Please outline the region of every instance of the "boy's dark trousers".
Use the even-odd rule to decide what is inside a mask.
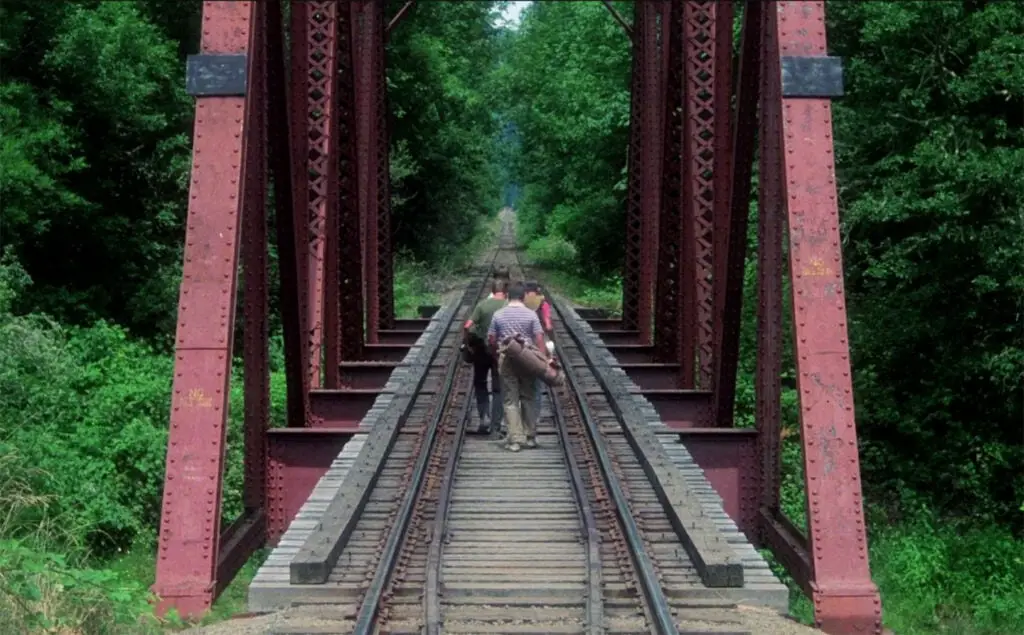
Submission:
[[[495,431],[500,429],[503,411],[500,390],[500,383],[497,371],[497,360],[487,351],[486,346],[479,338],[471,337],[469,344],[473,354],[473,364],[474,368],[473,383],[479,418],[481,425],[490,410],[490,430]],[[488,374],[491,381],[491,390],[488,389]]]

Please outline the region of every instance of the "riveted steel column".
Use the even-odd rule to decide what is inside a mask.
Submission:
[[[680,241],[682,206],[682,151],[684,128],[682,119],[684,110],[683,80],[684,76],[682,0],[673,0],[665,8],[662,21],[662,37],[663,55],[666,59],[664,128],[665,142],[663,154],[661,211],[659,223],[659,257],[656,300],[655,339],[655,358],[661,362],[680,362],[680,288],[681,276]]]
[[[306,179],[301,210],[305,208],[306,272],[306,338],[308,383],[311,388],[321,386],[321,363],[324,323],[326,237],[329,213],[336,213],[338,176],[333,169],[334,140],[332,136],[338,75],[336,54],[337,30],[336,1],[295,3],[292,7],[292,21],[304,23],[305,50],[293,51],[293,88],[302,90],[302,101],[296,95],[294,105],[302,104],[304,119],[304,172]],[[306,54],[303,61],[299,56],[300,52]]]
[[[314,274],[310,271],[309,204],[311,195],[308,159],[309,155],[309,120],[308,91],[310,67],[310,26],[308,16],[311,9],[308,2],[290,4],[289,71],[289,124],[292,200],[295,260],[297,277],[297,295],[300,316],[299,347],[301,351],[302,377],[304,392],[319,384],[319,354],[313,356],[310,336],[312,331],[311,314],[310,280]],[[309,411],[307,407],[301,425],[308,425]],[[289,421],[289,425],[300,425],[294,421]],[[311,380],[315,374],[318,381]]]
[[[641,204],[643,241],[641,261],[641,308],[638,327],[640,342],[648,344],[653,343],[653,331],[654,291],[656,282],[658,258],[658,218],[660,213],[662,153],[664,143],[663,112],[664,92],[662,80],[662,60],[658,45],[657,0],[642,0],[637,3],[639,21],[635,23],[634,36],[640,43],[642,57],[641,146]]]
[[[352,2],[341,2],[338,7],[338,63],[339,73],[338,96],[338,135],[337,139],[339,186],[338,198],[339,210],[339,226],[337,247],[339,254],[338,286],[340,297],[341,359],[348,361],[361,359],[363,352],[364,329],[363,296],[363,246],[358,197],[357,148],[357,127],[355,97],[354,27]]]
[[[811,587],[817,625],[830,633],[881,632],[881,606],[878,590],[870,578],[861,491],[857,438],[855,425],[837,201],[830,101],[827,97],[787,96],[785,86],[782,98],[782,189],[788,208],[790,269],[795,332],[795,347],[808,507],[809,540],[814,576]],[[778,2],[778,36],[780,57],[826,57],[824,1]]]
[[[247,120],[246,95],[209,92],[197,98],[183,277],[180,292],[166,473],[154,590],[158,597],[159,613],[175,607],[182,615],[198,615],[209,608],[215,596],[218,559],[222,480],[227,419],[243,193],[243,167]],[[204,54],[246,55],[251,49],[254,2],[204,2],[201,49]]]
[[[379,0],[360,0],[353,3],[355,38],[355,82],[357,138],[358,201],[365,240],[363,258],[366,311],[366,338],[369,343],[377,343],[381,312],[380,277],[380,207],[381,143],[379,126],[381,122],[379,115],[380,99],[378,93],[383,87],[378,74],[382,72],[382,62],[379,58],[383,51],[384,24],[383,3]]]
[[[267,8],[264,4],[256,6],[254,47],[251,52],[244,174],[245,189],[242,234],[242,256],[244,316],[244,475],[243,504],[246,510],[254,510],[263,506],[266,493],[266,459],[270,404],[268,258],[267,195],[268,187],[267,120],[268,116],[267,69]]]
[[[781,445],[781,390],[783,238],[785,202],[782,198],[781,125],[781,101],[776,20],[776,6],[774,0],[764,6],[761,18],[762,28],[761,86],[759,148],[759,176],[757,270],[757,351],[755,377],[756,424],[759,432],[758,443],[761,465],[761,506],[767,517],[774,518],[780,512]],[[766,525],[761,530],[761,542],[768,542]]]

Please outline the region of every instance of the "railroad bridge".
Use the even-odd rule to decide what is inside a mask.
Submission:
[[[851,382],[837,208],[830,100],[842,95],[842,63],[826,52],[824,1],[637,0],[632,18],[609,8],[633,52],[622,319],[598,317],[555,297],[557,341],[568,382],[544,394],[539,448],[508,455],[487,439],[466,436],[471,375],[457,354],[458,331],[496,261],[523,275],[509,222],[461,297],[412,319],[397,319],[393,309],[385,68],[387,34],[404,19],[416,19],[413,1],[391,16],[382,0],[299,2],[204,2],[201,52],[188,60],[187,87],[196,100],[193,158],[156,584],[160,612],[204,613],[257,548],[275,548],[249,589],[251,611],[307,611],[267,632],[686,633],[761,632],[743,624],[738,604],[786,608],[787,592],[754,547],[768,549],[813,601],[817,626],[829,634],[881,632],[881,605],[868,565]],[[807,502],[806,535],[779,511],[783,288],[791,297]],[[755,190],[757,311],[756,428],[735,427],[733,419],[749,213]],[[235,329],[241,329],[244,392],[244,507],[239,518],[220,517]],[[269,426],[269,241],[276,241],[287,382],[287,425]],[[734,39],[733,21],[742,13],[742,33]]]

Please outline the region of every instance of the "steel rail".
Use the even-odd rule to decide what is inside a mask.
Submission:
[[[573,453],[566,420],[558,405],[558,399],[554,390],[549,390],[556,429],[559,436],[583,522],[585,528],[588,560],[588,592],[586,600],[587,632],[592,635],[599,635],[605,632],[603,622],[604,606],[602,590],[602,573],[601,539],[597,524],[582,477],[581,471]]]
[[[456,427],[442,481],[442,489],[439,495],[434,521],[434,530],[432,535],[427,558],[424,602],[426,629],[427,635],[437,635],[441,633],[441,596],[440,589],[441,581],[442,553],[448,522],[448,513],[454,488],[455,476],[466,432],[470,409],[471,399],[467,391],[467,398],[456,418]]]
[[[674,622],[670,606],[657,578],[652,561],[645,548],[625,495],[613,470],[609,451],[591,414],[571,366],[562,354],[560,349],[556,347],[556,353],[562,361],[565,379],[577,405],[587,433],[597,456],[600,467],[624,530],[645,597],[652,612],[657,632],[663,635],[679,635],[679,631]],[[560,320],[565,321],[564,316],[552,301],[551,305]],[[589,359],[583,354],[587,367],[593,369]],[[576,342],[582,353],[582,343]]]
[[[395,524],[391,527],[371,583],[361,602],[353,632],[354,635],[368,635],[373,632],[379,606],[388,580],[393,572],[400,550],[402,541],[406,534],[415,504],[423,485],[424,477],[438,434],[440,424],[448,410],[448,402],[454,391],[455,379],[463,365],[456,351],[452,355],[441,393],[436,397],[438,405],[428,424],[420,453],[416,460],[409,487],[404,493]],[[487,270],[489,276],[501,250],[499,246]],[[448,325],[449,331],[445,339],[451,334],[452,326],[456,324],[457,310]],[[474,295],[468,288],[460,306],[470,304],[464,300]],[[482,283],[474,296],[478,299],[486,285]]]

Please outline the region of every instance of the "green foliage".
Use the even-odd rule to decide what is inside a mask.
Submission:
[[[87,2],[50,5],[13,0],[2,7],[0,110],[0,196],[4,201],[3,242],[12,247],[37,284],[24,299],[25,309],[39,309],[80,324],[103,318],[117,320],[141,333],[154,334],[172,329],[175,294],[172,271],[180,265],[180,228],[184,217],[190,109],[180,81],[181,67],[175,46],[140,11],[135,2]]]
[[[1020,523],[1019,507],[1024,498],[1024,448],[1020,444],[1020,423],[1024,417],[1021,388],[1024,375],[1024,334],[1020,327],[1024,280],[1024,67],[1024,6],[1016,3],[832,3],[833,47],[850,62],[847,98],[836,105],[836,127],[853,350],[865,471],[873,491],[926,490],[943,512]]]
[[[537,237],[555,242],[538,244],[536,256],[544,260],[546,250],[558,249],[565,259],[570,250],[553,245],[569,245],[573,254],[572,272],[597,281],[621,267],[626,148],[629,113],[628,81],[630,48],[627,37],[599,3],[535,3],[525,12],[519,31],[509,39],[497,77],[503,119],[515,124],[521,141],[517,147],[507,149],[516,181],[523,185],[522,199],[516,207],[524,242],[531,244]]]
[[[480,221],[497,211],[499,190],[496,147],[497,123],[492,114],[493,103],[487,97],[490,75],[498,54],[492,20],[495,2],[421,2],[391,36],[388,51],[389,104],[392,112],[391,174],[392,178],[393,240],[412,259],[434,263],[464,257],[466,244],[475,237]],[[404,4],[395,0],[393,10]]]

